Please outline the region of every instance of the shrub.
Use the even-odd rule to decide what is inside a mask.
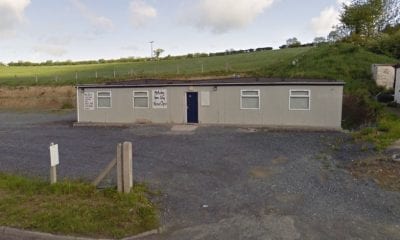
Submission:
[[[358,128],[362,126],[367,126],[371,125],[377,121],[377,118],[382,107],[372,99],[368,99],[367,95],[355,94],[348,94],[344,95],[343,100],[343,128],[349,129],[353,129]]]

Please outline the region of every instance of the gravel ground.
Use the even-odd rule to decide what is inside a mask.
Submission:
[[[172,131],[169,125],[145,125],[126,128],[82,127],[70,127],[75,115],[71,112],[57,113],[10,113],[2,112],[0,116],[0,171],[47,177],[49,161],[48,147],[50,142],[58,143],[60,150],[60,163],[58,171],[60,178],[78,178],[93,180],[113,157],[116,143],[124,141],[132,141],[134,146],[134,181],[144,181],[163,193],[160,202],[162,224],[167,230],[160,235],[151,236],[144,239],[400,239],[400,193],[382,190],[371,181],[354,179],[343,167],[352,161],[370,156],[372,151],[353,143],[348,135],[338,132],[280,131],[259,128],[200,126],[193,131]]]

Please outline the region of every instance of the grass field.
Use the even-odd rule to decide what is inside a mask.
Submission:
[[[136,234],[157,228],[159,224],[156,207],[150,201],[148,197],[154,195],[143,185],[135,185],[130,194],[120,194],[114,189],[97,190],[94,186],[79,182],[62,182],[51,185],[45,181],[32,179],[0,173],[0,226],[7,226],[51,233],[97,237],[110,237],[119,238]]]
[[[0,67],[0,86],[43,85],[73,85],[77,83],[99,82],[113,80],[141,77],[176,78],[184,78],[198,76],[204,76],[227,75],[235,73],[248,73],[271,65],[280,64],[286,64],[290,62],[299,55],[303,54],[312,48],[294,48],[289,49],[247,53],[232,55],[182,59],[141,62],[123,63],[90,64],[86,65],[47,66],[19,67]]]

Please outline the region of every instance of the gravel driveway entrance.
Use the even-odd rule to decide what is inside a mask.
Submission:
[[[134,180],[144,181],[162,192],[161,207],[161,220],[167,232],[145,239],[400,239],[400,193],[381,190],[374,182],[355,179],[342,167],[352,160],[366,157],[372,153],[352,143],[350,137],[344,133],[330,132],[274,131],[266,129],[256,129],[236,127],[211,127],[201,126],[190,131],[179,131],[180,127],[146,125],[127,128],[70,127],[75,116],[71,113],[0,113],[0,171],[48,177],[48,146],[50,142],[58,143],[60,150],[60,164],[58,171],[61,177],[92,180],[113,157],[116,143],[123,141],[132,141],[134,146]]]

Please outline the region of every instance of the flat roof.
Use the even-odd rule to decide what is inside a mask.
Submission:
[[[233,78],[224,78],[189,80],[146,79],[131,80],[115,82],[111,82],[99,84],[80,84],[76,86],[79,88],[112,88],[135,87],[156,87],[179,86],[233,86],[256,85],[326,85],[330,86],[335,85],[344,85],[345,82],[328,79],[304,79],[282,78],[266,78],[244,77],[235,77]]]

